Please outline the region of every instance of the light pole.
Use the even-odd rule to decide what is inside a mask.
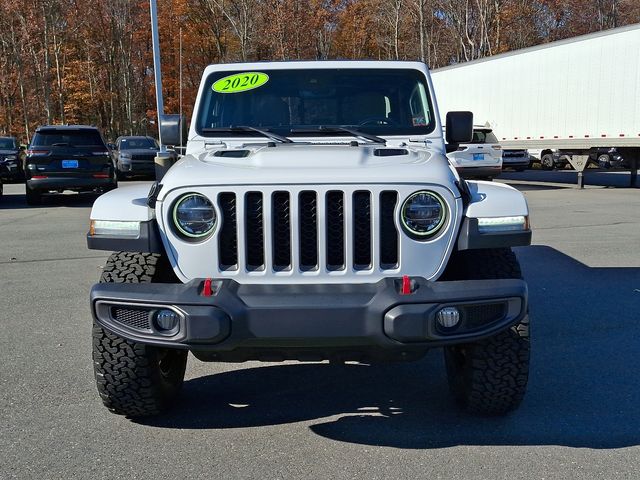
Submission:
[[[156,0],[150,0],[150,7],[152,34],[153,53],[154,63],[154,72],[157,108],[157,116],[158,136],[160,147],[160,153],[165,153],[166,149],[162,140],[160,125],[160,120],[164,113],[163,94],[161,72],[160,44],[159,39],[157,12],[157,4]]]

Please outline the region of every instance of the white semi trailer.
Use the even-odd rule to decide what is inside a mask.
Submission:
[[[631,167],[633,184],[640,154],[640,23],[629,26],[524,49],[436,70],[431,74],[441,111],[469,110],[474,113],[476,123],[489,123],[505,149],[523,149],[538,150],[544,167],[552,167],[559,158],[582,159],[573,164],[586,164],[586,155],[596,159],[598,154],[615,148]]]

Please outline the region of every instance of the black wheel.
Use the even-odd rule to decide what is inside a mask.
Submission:
[[[528,380],[530,348],[529,333],[529,320],[527,315],[520,323],[487,339],[467,344],[445,347],[444,354],[449,386],[452,394],[456,401],[469,412],[487,415],[503,415],[513,410],[519,406],[524,396]],[[467,279],[472,280],[521,278],[521,272],[518,261],[511,249],[489,249],[460,252],[450,270],[451,279]]]
[[[26,201],[28,205],[40,205],[42,202],[42,195],[40,191],[35,189],[31,189],[27,184],[26,186]]]
[[[546,154],[541,157],[541,167],[546,170],[553,170],[555,166],[554,160],[552,154]]]
[[[104,329],[94,322],[93,329],[93,362],[98,391],[105,406],[114,413],[131,417],[157,415],[172,405],[182,386],[186,367],[188,351],[183,350],[160,348],[129,341]],[[164,256],[144,253],[119,252],[111,255],[106,264],[100,280],[101,283],[165,283],[175,281],[170,265]]]
[[[599,167],[604,169],[608,169],[611,168],[611,159],[609,155],[607,154],[602,154],[598,156],[597,161]]]

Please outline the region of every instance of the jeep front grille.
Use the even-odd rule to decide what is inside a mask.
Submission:
[[[249,191],[242,193],[220,192],[217,199],[222,218],[218,241],[218,264],[220,271],[230,271],[242,269],[249,271],[293,271],[306,272],[321,269],[328,271],[363,271],[372,270],[376,267],[382,270],[396,269],[399,264],[399,248],[398,233],[394,218],[398,197],[398,192],[385,190],[376,192],[365,190],[348,191],[334,190],[323,192],[304,190],[293,192],[276,190],[271,192]],[[353,220],[349,226],[347,216]]]

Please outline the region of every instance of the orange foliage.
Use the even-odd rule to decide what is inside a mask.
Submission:
[[[203,69],[207,64],[251,60],[327,59],[331,58],[424,59],[432,68],[581,34],[640,21],[639,0],[158,0],[161,39],[165,110],[172,113],[179,111],[181,91],[183,112],[189,116]],[[0,134],[15,134],[25,143],[38,125],[64,122],[98,125],[110,140],[121,134],[155,133],[155,100],[148,0],[1,0],[0,13]],[[182,69],[180,65],[180,43],[182,43]]]

